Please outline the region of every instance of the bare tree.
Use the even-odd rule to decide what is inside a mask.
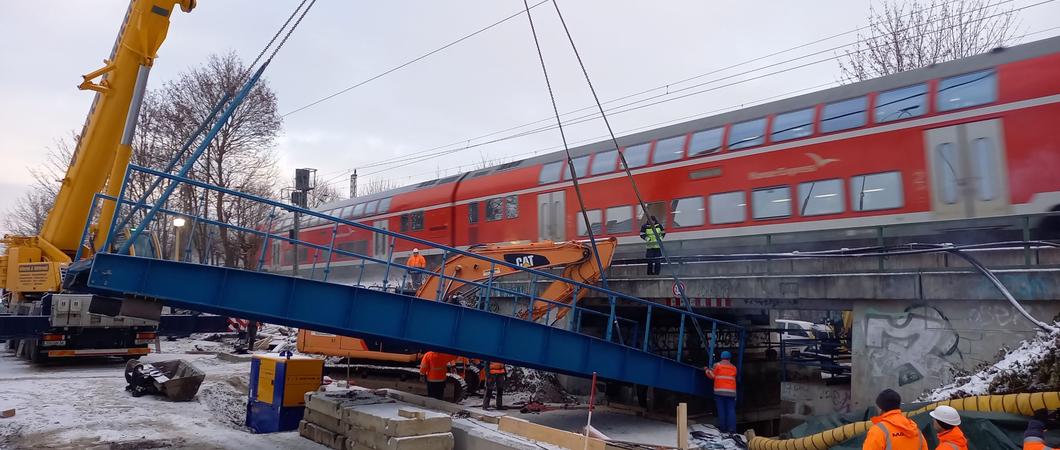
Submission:
[[[54,202],[68,165],[70,164],[78,136],[72,132],[69,136],[56,140],[52,147],[47,148],[45,160],[41,165],[28,169],[34,181],[16,202],[14,206],[4,214],[3,223],[6,232],[27,236],[35,236],[39,234]]]
[[[847,81],[858,81],[910,70],[946,61],[983,53],[1011,42],[1017,30],[1017,19],[1012,5],[1006,6],[986,0],[947,1],[943,0],[886,0],[879,9],[870,6],[868,36],[859,34],[858,45],[852,50],[847,50],[840,63],[843,78]]]
[[[366,196],[390,190],[399,187],[393,180],[382,178],[376,178],[365,181],[364,183],[358,182],[357,192],[358,196]]]
[[[224,123],[216,137],[208,146],[204,155],[196,161],[190,174],[194,178],[223,188],[264,197],[272,196],[277,188],[275,140],[283,124],[278,112],[276,95],[263,78],[249,93],[244,101]],[[155,166],[169,160],[202,122],[207,120],[212,109],[227,93],[235,93],[244,84],[247,68],[237,55],[230,53],[222,55],[212,55],[206,63],[188,70],[156,91],[142,111],[139,143],[144,149],[137,153],[144,164]],[[257,228],[267,221],[269,209],[238,197],[220,192],[210,192],[185,186],[179,189],[171,207],[179,208],[190,214],[207,217],[218,222],[249,228]],[[200,260],[219,260],[229,267],[250,267],[260,239],[255,235],[200,223],[185,232],[191,234]]]

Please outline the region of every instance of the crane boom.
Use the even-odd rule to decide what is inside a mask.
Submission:
[[[130,4],[109,58],[105,60],[103,67],[83,76],[79,89],[95,91],[96,94],[71,161],[53,206],[44,223],[39,237],[70,257],[76,253],[84,224],[88,217],[92,197],[106,186],[108,195],[116,195],[131,154],[131,140],[149,70],[168,31],[171,13],[178,6],[187,13],[195,6],[195,0],[133,0]],[[113,212],[113,203],[106,202],[103,213],[104,219]],[[110,220],[100,220],[101,227],[109,226]],[[101,230],[96,235],[105,235],[107,230]]]

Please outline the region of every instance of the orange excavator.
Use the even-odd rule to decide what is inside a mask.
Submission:
[[[486,284],[491,276],[498,289],[490,294],[491,302],[501,302],[512,295],[499,290],[512,290],[509,280],[515,275],[526,278],[525,273],[511,267],[495,264],[483,258],[505,261],[513,265],[545,271],[562,271],[563,278],[586,284],[595,284],[602,275],[593,253],[593,247],[588,241],[538,242],[489,244],[472,247],[467,251],[481,257],[457,255],[447,259],[441,266],[446,277],[440,277],[437,270],[429,275],[416,292],[416,296],[428,301],[438,300],[475,307],[485,296],[479,284]],[[348,369],[355,371],[362,379],[356,383],[372,388],[389,387],[420,393],[426,389],[418,380],[418,366],[425,350],[405,347],[395,347],[391,343],[323,333],[303,329],[298,332],[297,349],[301,352],[343,358]],[[588,292],[564,281],[553,280],[536,293],[538,300],[518,316],[538,322],[544,318],[553,321],[563,318],[571,309],[562,305],[583,298]],[[466,392],[476,392],[479,380],[478,368],[462,357],[457,360],[455,370],[451,372],[446,397],[455,400],[463,398]],[[604,271],[610,266],[617,244],[616,238],[597,240],[596,246]]]

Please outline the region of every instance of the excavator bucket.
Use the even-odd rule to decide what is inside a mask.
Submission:
[[[134,396],[149,394],[163,395],[173,401],[189,401],[194,398],[205,377],[204,372],[185,360],[170,360],[147,364],[136,360],[129,360],[126,365],[125,376],[129,384],[126,389],[132,392]]]

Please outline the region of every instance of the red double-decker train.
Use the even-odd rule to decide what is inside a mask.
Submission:
[[[899,224],[929,224],[956,219],[998,218],[1060,210],[1060,114],[1060,38],[1051,38],[911,71],[856,83],[622,137],[618,141],[648,208],[666,227],[667,252],[690,254],[737,237],[818,230],[838,230]],[[578,239],[587,236],[562,151],[326,205],[319,211],[455,247],[506,241]],[[612,142],[606,141],[571,149],[592,227],[598,236],[615,236],[627,253],[640,248],[639,228],[644,219]],[[334,243],[337,249],[386,258],[388,241],[367,231],[340,226]],[[287,243],[271,242],[265,260],[270,271],[289,270],[295,256]],[[332,225],[311,219],[302,224],[300,238],[327,246],[332,240]],[[326,259],[323,252],[300,246],[300,264]],[[412,250],[413,244],[398,240],[393,251],[399,256]],[[361,262],[335,255],[333,267]],[[291,219],[277,221],[273,231],[290,230]],[[1053,220],[1036,221],[1037,229],[1057,228]]]

